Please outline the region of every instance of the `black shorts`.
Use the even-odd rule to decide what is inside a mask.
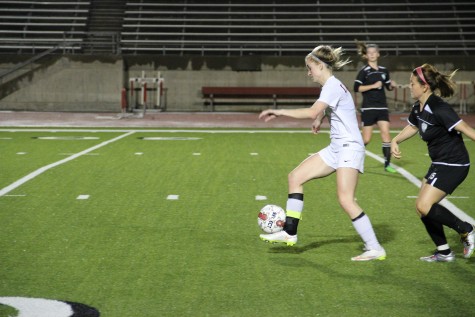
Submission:
[[[436,164],[432,164],[429,169],[425,177],[427,183],[441,190],[447,194],[452,194],[455,189],[464,181],[467,176],[469,172],[469,166],[451,166]]]
[[[361,112],[361,121],[364,127],[365,126],[371,126],[375,124],[379,121],[390,121],[389,118],[389,111],[386,109],[377,110],[369,109],[371,110],[366,110],[362,109]]]

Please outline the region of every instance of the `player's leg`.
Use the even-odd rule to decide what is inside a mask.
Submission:
[[[362,239],[365,245],[367,251],[360,255],[352,258],[353,261],[385,260],[386,255],[385,251],[380,244],[377,238],[369,218],[355,200],[355,193],[359,176],[359,172],[356,168],[342,167],[337,169],[337,193],[339,202],[341,206],[350,218],[355,229]]]
[[[363,140],[365,146],[370,143],[372,137],[373,131],[373,126],[371,125],[367,126],[363,126],[361,131]]]
[[[327,165],[321,157],[320,153],[316,153],[305,160],[289,173],[288,178],[289,191],[286,209],[286,222],[284,228],[282,231],[270,234],[261,234],[260,236],[262,240],[274,243],[285,243],[288,245],[294,245],[297,241],[297,230],[299,222],[302,217],[303,205],[303,185],[310,180],[327,176],[335,171],[335,169]]]
[[[376,111],[372,110],[363,110],[361,114],[361,118],[362,130],[361,130],[363,141],[365,146],[370,143],[372,137],[373,131],[373,126],[376,122],[376,120],[374,116]]]
[[[286,213],[287,215],[285,229],[290,235],[295,235],[297,232],[298,223],[302,216],[303,204],[303,185],[310,180],[325,177],[331,174],[335,171],[332,167],[328,166],[322,158],[321,154],[317,153],[304,160],[302,163],[289,173],[288,178],[288,197],[286,209]]]
[[[443,229],[443,225],[447,226],[460,234],[464,248],[464,256],[468,258],[474,253],[475,233],[471,224],[460,219],[439,203],[448,193],[427,183],[427,179],[424,179],[416,202],[416,209],[430,236],[436,246],[437,250],[435,254],[431,256],[421,258],[421,260],[432,262],[437,261],[453,261],[455,258],[447,242]]]
[[[391,152],[391,138],[389,130],[390,130],[390,121],[380,120],[377,123],[378,127],[380,131],[382,142],[382,152],[385,160],[384,165],[385,170],[392,173],[396,173],[396,170],[392,167],[390,166]]]
[[[416,210],[430,237],[436,246],[437,251],[433,255],[422,257],[419,259],[429,262],[451,262],[455,260],[454,254],[452,253],[445,234],[442,223],[438,222],[431,218],[426,216],[432,205],[436,204],[447,195],[443,192],[434,191],[432,194],[428,189],[426,179],[423,179],[421,188],[416,203]]]

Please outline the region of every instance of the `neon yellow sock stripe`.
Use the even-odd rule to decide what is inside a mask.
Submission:
[[[300,219],[301,221],[302,217],[302,212],[295,211],[291,210],[286,210],[286,216],[288,216],[293,218]]]

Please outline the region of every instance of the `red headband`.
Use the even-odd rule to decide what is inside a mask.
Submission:
[[[422,81],[424,83],[429,86],[429,85],[425,79],[423,73],[422,68],[420,67],[418,67],[415,69],[418,76]]]

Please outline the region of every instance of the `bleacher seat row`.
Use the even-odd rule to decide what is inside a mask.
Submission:
[[[385,3],[373,0],[328,2],[324,1],[296,0],[285,3],[267,0],[257,2],[246,0],[232,1],[232,3],[217,3],[201,0],[154,1],[146,0],[125,0],[121,15],[121,28],[115,38],[122,54],[140,54],[144,53],[218,55],[236,56],[245,55],[301,55],[320,42],[354,48],[354,38],[378,43],[388,52],[397,55],[411,55],[428,52],[469,55],[475,51],[475,11],[472,1],[456,1],[408,2],[404,0],[391,0]],[[3,1],[0,10],[0,52],[5,53],[29,53],[59,45],[68,45],[73,53],[84,53],[81,45],[90,35],[91,13],[96,6],[107,1],[12,1]]]

